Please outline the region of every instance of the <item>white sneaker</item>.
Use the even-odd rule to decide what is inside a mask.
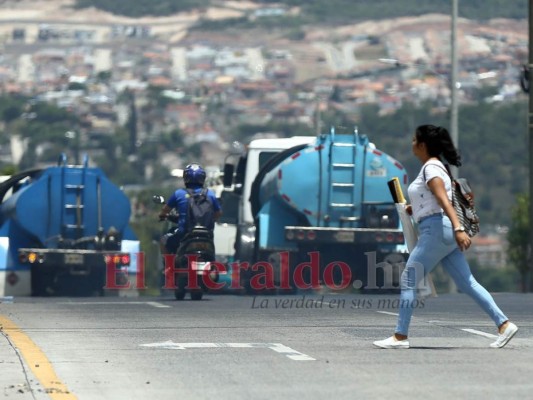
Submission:
[[[385,349],[408,349],[409,347],[409,342],[407,339],[403,340],[398,340],[393,336],[383,340],[378,341],[374,341],[373,344],[374,346]]]
[[[518,331],[518,327],[514,324],[510,322],[504,331],[504,332],[498,335],[498,337],[496,341],[490,344],[491,349],[492,348],[501,348],[505,346],[512,338],[516,333]]]

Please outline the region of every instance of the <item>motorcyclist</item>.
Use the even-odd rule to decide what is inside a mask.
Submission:
[[[187,189],[193,190],[195,194],[201,192],[204,186],[206,175],[206,171],[198,164],[194,163],[186,166],[183,173],[183,179],[185,184],[185,188],[179,188],[172,194],[159,212],[159,219],[162,220],[166,219],[171,211],[175,208],[177,215],[177,226],[162,236],[160,242],[162,254],[176,254],[178,248],[181,241],[187,232],[188,206],[188,200],[189,194]],[[221,206],[217,199],[215,194],[211,189],[207,189],[207,199],[212,202],[215,221],[219,218],[222,213]],[[214,226],[206,228],[213,230]]]

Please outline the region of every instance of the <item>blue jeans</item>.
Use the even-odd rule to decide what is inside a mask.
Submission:
[[[407,335],[414,307],[419,303],[415,301],[418,282],[436,267],[439,262],[450,275],[460,291],[472,297],[490,317],[498,327],[508,319],[498,307],[491,296],[484,287],[479,284],[473,276],[463,253],[456,244],[455,237],[450,220],[441,214],[436,214],[422,219],[419,223],[419,236],[417,244],[410,255],[401,277],[401,295],[398,321],[395,333]]]

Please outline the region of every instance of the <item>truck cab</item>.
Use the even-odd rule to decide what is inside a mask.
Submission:
[[[235,225],[236,229],[234,244],[235,255],[234,259],[240,261],[249,261],[254,260],[255,234],[255,223],[250,200],[253,184],[261,170],[272,158],[289,149],[310,144],[317,139],[313,136],[297,136],[288,138],[268,138],[252,140],[246,147],[246,151],[241,154],[236,154],[237,158],[235,164],[227,162],[224,167],[224,190],[221,195],[224,206],[224,222]]]

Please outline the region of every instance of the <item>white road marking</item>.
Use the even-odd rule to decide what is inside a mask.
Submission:
[[[427,323],[432,324],[442,325],[443,324],[453,324],[456,322],[454,321],[436,320],[428,320]]]
[[[170,306],[168,305],[163,304],[158,302],[152,301],[148,301],[150,302],[146,302],[146,304],[157,308],[170,308]]]
[[[291,348],[284,345],[280,343],[271,343],[273,344],[268,344],[270,349],[274,351],[285,355],[289,358],[296,361],[314,361],[317,360],[307,355],[294,350]]]
[[[74,301],[70,302],[60,302],[57,304],[80,305],[139,305],[139,304],[143,305],[147,305],[158,308],[170,308],[170,306],[158,302],[152,301],[143,302],[139,301],[116,301],[118,302],[110,301],[88,302],[77,302]]]
[[[379,313],[395,316],[396,316],[400,315],[398,313],[394,313],[385,311],[375,311]]]
[[[463,331],[474,334],[482,336],[493,339],[497,338],[499,336],[481,331],[476,330],[467,328],[464,329],[462,329]]]
[[[267,348],[283,355],[294,361],[314,361],[317,360],[280,343],[175,343],[171,340],[157,343],[141,344],[140,346],[144,347],[164,349],[175,350],[182,350],[194,348]]]

